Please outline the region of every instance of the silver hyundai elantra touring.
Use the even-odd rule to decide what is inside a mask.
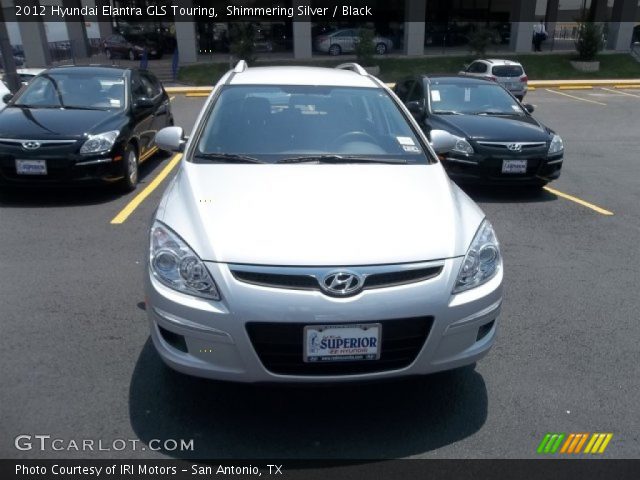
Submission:
[[[167,127],[156,135],[158,147],[184,153],[180,167],[163,196],[152,223],[146,279],[146,300],[153,342],[162,359],[173,369],[192,375],[239,382],[338,382],[425,374],[471,364],[486,354],[493,344],[502,297],[503,268],[498,239],[481,209],[449,179],[435,155],[451,149],[456,141],[445,132],[432,131],[430,145],[411,115],[390,89],[355,63],[334,68],[288,67],[247,68],[243,61],[220,79],[205,104],[188,140],[180,127]]]

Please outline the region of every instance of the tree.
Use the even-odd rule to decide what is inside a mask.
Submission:
[[[580,22],[578,25],[578,31],[577,38],[575,42],[575,46],[578,54],[578,60],[583,61],[594,61],[603,47],[603,41],[602,28],[600,25],[593,22]]]
[[[358,33],[358,40],[355,49],[358,63],[365,66],[371,66],[373,63],[373,56],[375,52],[374,37],[373,31],[369,29],[361,28]]]
[[[258,57],[255,54],[255,36],[253,26],[249,23],[238,24],[236,33],[230,47],[231,52],[238,60],[242,59],[246,61],[248,65],[254,64]]]
[[[485,57],[487,48],[491,45],[494,37],[494,32],[486,28],[479,28],[472,33],[469,38],[468,46],[471,53],[478,57]]]

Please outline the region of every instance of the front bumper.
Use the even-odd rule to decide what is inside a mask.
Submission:
[[[288,290],[245,283],[235,278],[226,264],[206,263],[223,297],[217,302],[182,294],[163,285],[148,272],[146,276],[146,300],[152,340],[160,356],[169,367],[186,374],[221,380],[244,382],[340,382],[426,374],[471,364],[483,357],[494,343],[497,322],[502,300],[502,268],[487,284],[455,295],[450,293],[463,258],[454,258],[442,262],[443,268],[438,277],[411,284],[364,291],[350,298],[330,298],[319,291]],[[364,323],[383,322],[382,351],[385,355],[384,325],[395,321],[428,316],[431,322],[426,339],[410,362],[401,368],[369,370],[365,373],[301,374],[274,373],[273,367],[265,367],[265,357],[258,352],[248,332],[247,325],[276,323],[293,325]],[[301,352],[303,339],[301,334],[299,338]],[[293,359],[302,362],[301,354]]]
[[[477,152],[468,157],[449,155],[442,158],[443,166],[451,178],[457,182],[466,183],[497,184],[537,184],[544,183],[560,178],[563,162],[563,152],[548,156],[546,154],[525,156],[486,154],[481,152]],[[525,173],[502,173],[502,163],[504,159],[527,160],[527,168]]]
[[[123,178],[124,167],[121,153],[114,153],[92,156],[83,156],[72,153],[47,154],[35,156],[27,156],[21,153],[0,156],[0,184],[15,186],[43,185],[94,184],[106,184],[115,182]],[[34,160],[42,160],[46,161],[47,175],[25,175],[17,173],[16,164],[16,158]]]

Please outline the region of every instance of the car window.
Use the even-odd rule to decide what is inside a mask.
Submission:
[[[453,112],[469,114],[478,114],[482,113],[523,115],[524,111],[517,101],[508,94],[501,86],[491,82],[473,83],[450,83],[438,82],[432,84],[430,88],[431,108],[432,113],[446,113]]]
[[[475,62],[469,67],[468,71],[471,73],[486,73],[487,69],[487,65],[482,62]]]
[[[401,82],[396,85],[395,92],[403,102],[409,101],[407,99],[412,87],[416,79],[407,79]]]
[[[132,98],[135,100],[148,97],[149,90],[148,89],[149,86],[143,82],[138,72],[133,72],[131,80],[131,90]]]
[[[146,72],[141,72],[140,76],[142,84],[145,90],[146,94],[145,96],[149,98],[154,98],[162,93],[162,89],[159,83],[150,73]]]
[[[124,77],[111,74],[99,75],[86,73],[68,72],[50,72],[34,78],[16,98],[15,105],[20,106],[49,107],[68,107],[118,109],[124,107]]]
[[[424,89],[423,85],[421,81],[415,81],[413,87],[408,96],[406,102],[412,101],[422,101],[424,98]]]
[[[504,65],[502,66],[494,66],[492,70],[492,74],[497,77],[518,77],[524,74],[522,67],[518,65]]]
[[[410,163],[427,163],[428,159],[415,133],[391,96],[383,89],[345,87],[287,86],[238,86],[225,86],[210,113],[200,138],[196,140],[197,152],[206,153],[228,153],[248,155],[272,162],[295,156],[325,154],[360,155],[369,158],[401,158]]]

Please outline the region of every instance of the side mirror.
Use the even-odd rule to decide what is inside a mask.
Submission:
[[[405,104],[407,108],[414,117],[418,121],[422,120],[426,113],[425,109],[424,102],[420,101],[410,101]]]
[[[156,133],[155,140],[156,145],[161,149],[164,150],[176,152],[182,152],[186,142],[184,138],[184,132],[181,127],[171,126],[162,129]]]
[[[535,107],[531,104],[523,104],[523,106],[528,113],[533,113],[535,109]]]
[[[134,101],[134,107],[137,109],[149,108],[153,106],[155,104],[153,100],[149,98],[145,97],[140,97]]]
[[[13,98],[13,94],[11,93],[6,93],[2,98],[3,102],[6,104]]]
[[[450,151],[455,147],[457,138],[448,132],[443,130],[433,129],[430,133],[431,141],[431,145],[434,150],[437,154],[444,154]]]

